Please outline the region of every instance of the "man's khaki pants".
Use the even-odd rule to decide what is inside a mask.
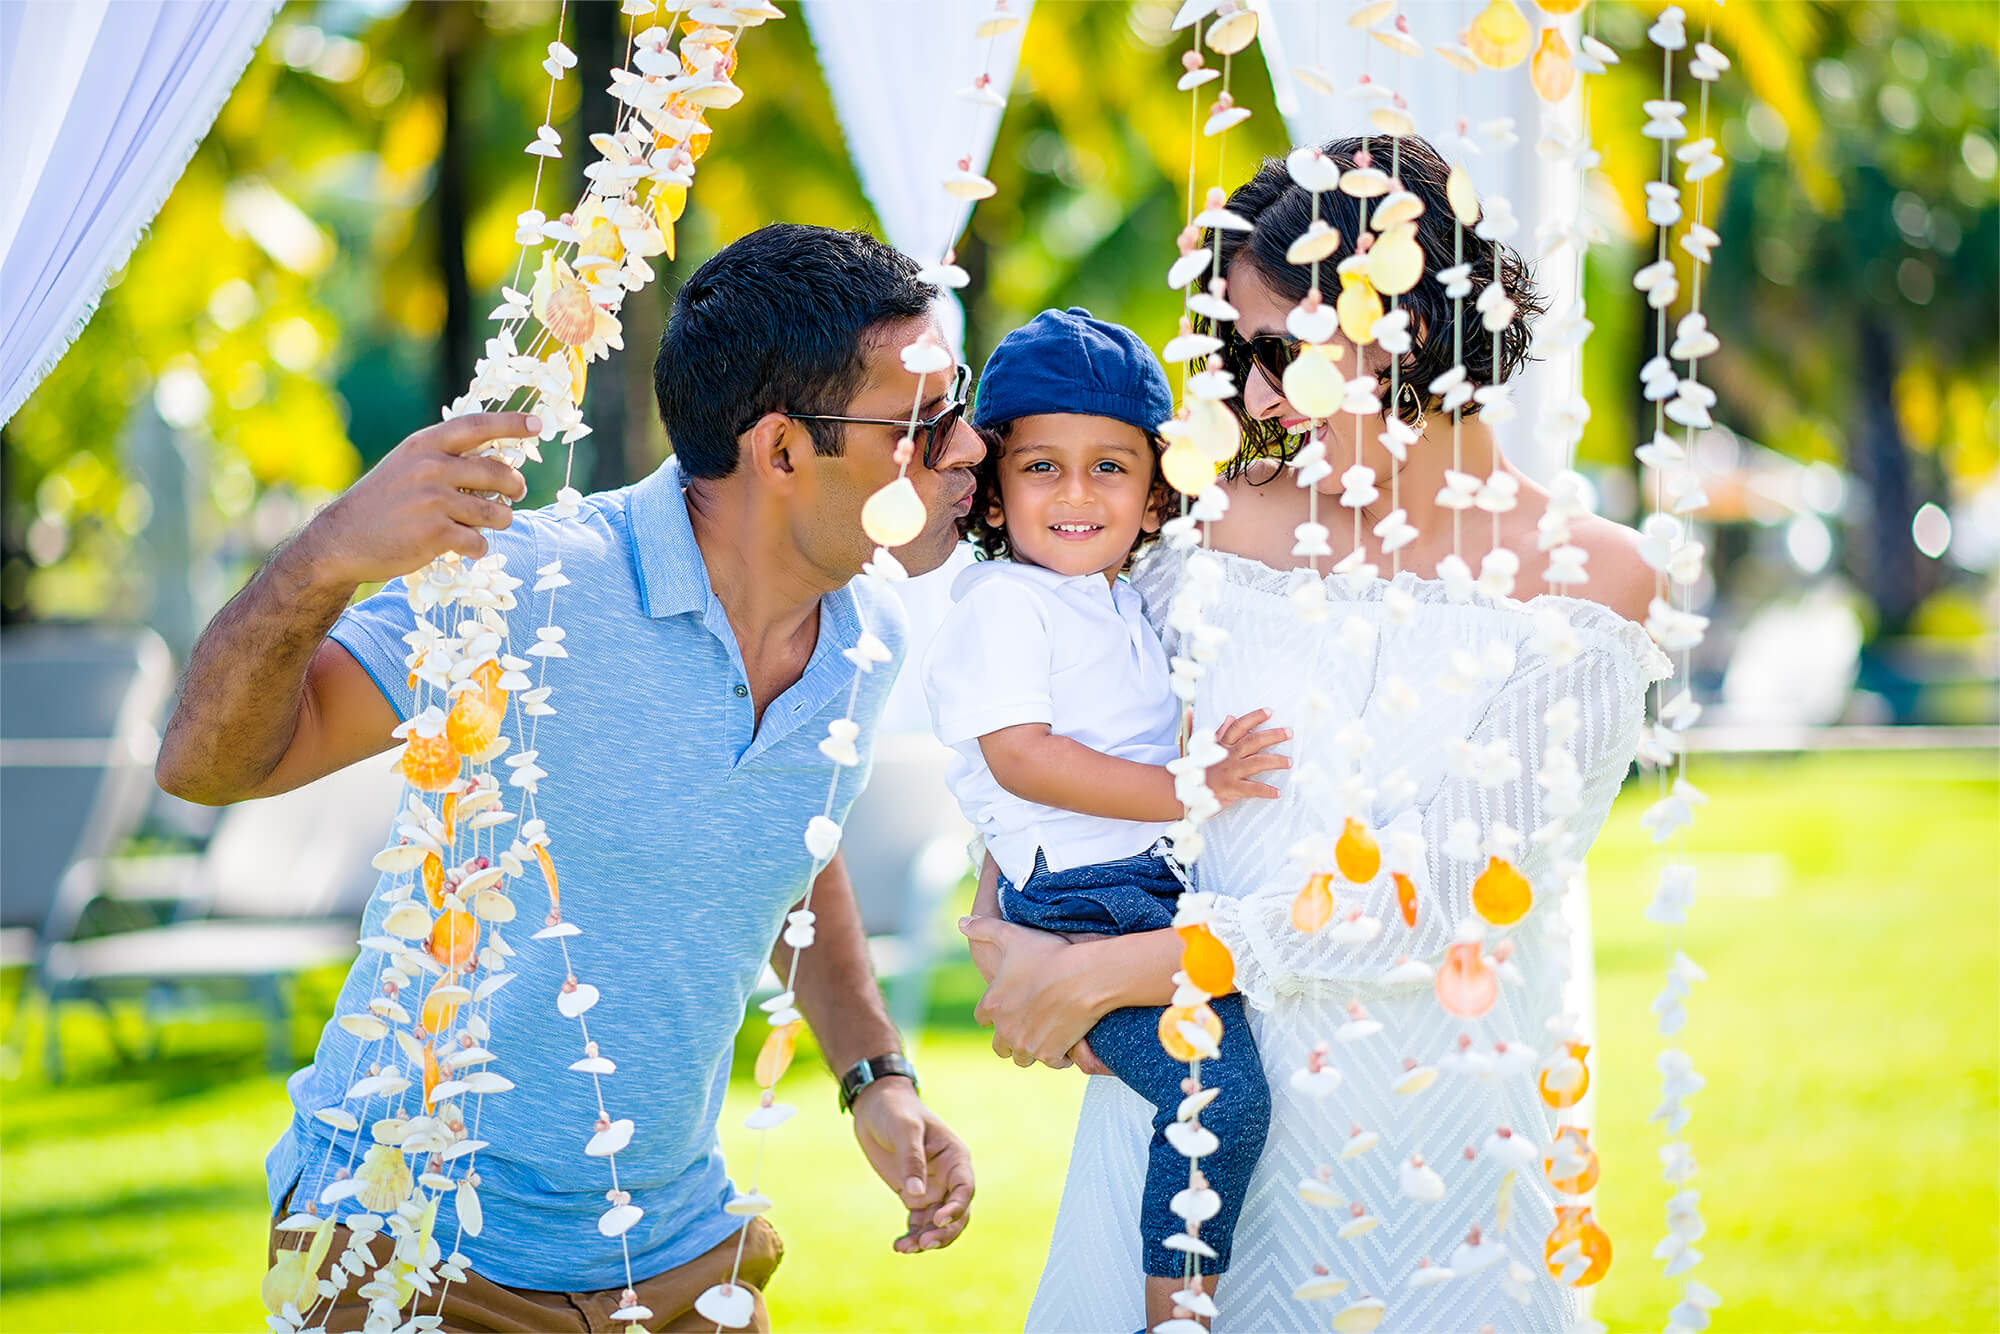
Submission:
[[[417,1314],[442,1314],[442,1330],[452,1334],[498,1334],[517,1331],[544,1334],[605,1334],[627,1326],[611,1322],[611,1313],[620,1308],[621,1289],[563,1292],[508,1288],[469,1272],[466,1280],[446,1285],[441,1308],[435,1296],[418,1299]],[[727,1281],[740,1239],[744,1250],[736,1281],[753,1295],[754,1315],[745,1329],[768,1334],[770,1323],[762,1292],[783,1257],[783,1244],[774,1226],[759,1216],[713,1249],[686,1264],[634,1283],[639,1303],[655,1313],[642,1324],[650,1331],[713,1331],[716,1324],[693,1311],[694,1300],[708,1287]],[[354,1293],[368,1278],[352,1279],[322,1320],[312,1317],[330,1333],[360,1331],[367,1315],[367,1303]],[[324,1277],[349,1243],[348,1229],[338,1225],[318,1277]],[[302,1237],[299,1233],[280,1234],[272,1230],[267,1266],[275,1262],[281,1236],[291,1250]],[[379,1236],[370,1242],[374,1264],[386,1260],[388,1240]]]

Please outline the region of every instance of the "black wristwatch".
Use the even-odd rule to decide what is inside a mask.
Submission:
[[[901,1076],[910,1079],[913,1088],[919,1088],[916,1070],[902,1053],[891,1053],[859,1061],[842,1075],[839,1082],[839,1103],[842,1113],[850,1113],[855,1099],[864,1088],[880,1079],[890,1076]]]

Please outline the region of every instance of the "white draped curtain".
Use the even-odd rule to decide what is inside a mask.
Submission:
[[[1006,9],[1024,21],[995,40],[978,37],[978,29],[996,10],[991,0],[805,0],[800,6],[819,54],[822,72],[861,184],[890,243],[925,264],[936,263],[957,240],[968,216],[967,204],[944,191],[942,181],[966,157],[972,172],[985,173],[1003,110],[958,95],[984,73],[992,90],[1004,98],[1011,85],[1033,0],[1011,0]],[[909,616],[910,661],[919,661],[948,605],[950,584],[970,558],[964,548],[941,570],[897,586]],[[889,731],[924,733],[930,728],[918,670],[905,669],[892,691],[882,724]],[[963,313],[955,298],[941,303],[939,312],[953,345],[963,347]]]
[[[171,189],[245,68],[277,10],[277,0],[0,0],[0,312],[0,424],[9,419],[86,324],[112,272],[123,263]]]
[[[1277,105],[1294,145],[1314,144],[1367,132],[1366,112],[1378,104],[1351,95],[1363,75],[1403,96],[1419,135],[1431,141],[1450,162],[1454,156],[1446,146],[1461,120],[1474,129],[1501,118],[1512,118],[1519,143],[1507,149],[1489,148],[1464,162],[1482,196],[1497,192],[1511,203],[1521,226],[1508,243],[1528,258],[1553,312],[1574,296],[1573,263],[1531,264],[1537,257],[1537,232],[1547,218],[1570,215],[1577,202],[1574,172],[1555,171],[1536,151],[1543,105],[1522,68],[1465,75],[1434,54],[1439,46],[1452,46],[1483,5],[1472,0],[1402,0],[1399,9],[1424,55],[1405,58],[1348,24],[1345,17],[1355,6],[1330,5],[1321,0],[1253,0],[1262,20],[1259,43],[1269,69]],[[1569,397],[1574,351],[1532,362],[1516,382],[1517,417],[1494,431],[1508,458],[1542,481],[1563,464],[1535,436],[1534,427],[1558,400]],[[1298,66],[1312,66],[1330,78],[1334,94],[1318,93],[1293,75]],[[1562,110],[1572,127],[1579,125],[1579,100],[1574,92]]]

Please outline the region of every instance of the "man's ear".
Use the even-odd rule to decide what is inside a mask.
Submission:
[[[793,454],[795,432],[792,419],[782,413],[772,412],[765,414],[738,436],[739,462],[759,484],[789,491],[797,482]]]

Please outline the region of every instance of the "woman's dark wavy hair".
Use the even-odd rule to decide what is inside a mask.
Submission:
[[[969,513],[958,521],[960,536],[973,544],[979,560],[1013,559],[1012,548],[1004,526],[992,526],[985,517],[1000,500],[999,468],[1005,442],[1014,423],[1005,420],[990,427],[975,428],[986,448],[983,458],[975,468],[973,502]],[[1175,516],[1179,509],[1175,495],[1166,482],[1159,461],[1163,441],[1154,433],[1143,432],[1153,451],[1154,466],[1148,498],[1162,524]],[[1136,556],[1161,535],[1156,531],[1141,529],[1124,566],[1129,569]]]
[[[1411,312],[1412,348],[1403,358],[1401,377],[1422,396],[1421,411],[1396,403],[1396,410],[1410,425],[1436,404],[1427,386],[1455,364],[1453,304],[1434,275],[1457,262],[1469,262],[1476,293],[1497,272],[1518,313],[1499,337],[1499,365],[1495,366],[1493,335],[1485,330],[1470,298],[1462,302],[1463,361],[1474,386],[1505,382],[1529,357],[1531,322],[1544,312],[1543,299],[1519,253],[1507,245],[1483,240],[1466,228],[1459,259],[1454,260],[1454,221],[1446,191],[1449,168],[1434,147],[1420,136],[1333,139],[1320,150],[1343,171],[1355,167],[1357,154],[1366,149],[1374,166],[1388,172],[1424,203],[1415,238],[1424,254],[1424,276],[1399,302]],[[1283,158],[1271,158],[1227,200],[1229,208],[1254,224],[1251,232],[1211,231],[1203,244],[1217,246],[1224,275],[1242,258],[1273,291],[1297,303],[1310,289],[1311,267],[1293,265],[1285,258],[1288,247],[1308,229],[1313,216],[1312,194],[1293,180]],[[1341,233],[1341,249],[1321,263],[1322,293],[1329,304],[1339,292],[1334,266],[1351,254],[1361,224],[1360,201],[1337,190],[1320,194],[1318,215]],[[1248,418],[1240,395],[1230,401],[1244,427],[1244,446],[1238,461],[1288,455],[1287,436],[1276,422]],[[1224,358],[1241,386],[1253,369],[1244,344],[1212,329],[1206,319],[1197,319],[1196,328],[1225,338]]]

